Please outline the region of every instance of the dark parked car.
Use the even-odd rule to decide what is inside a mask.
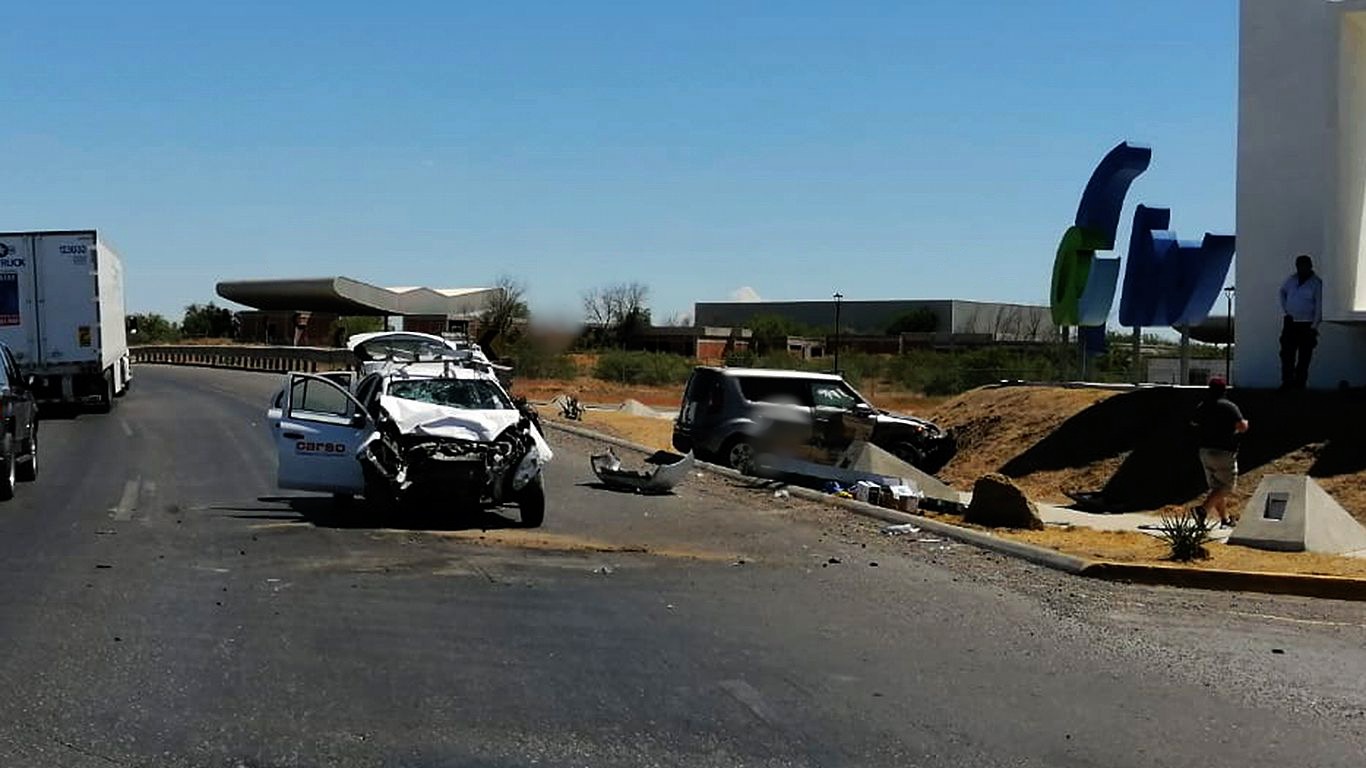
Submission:
[[[876,409],[838,375],[783,370],[697,367],[689,379],[673,435],[674,448],[738,469],[750,464],[756,452],[768,450],[839,453],[857,439],[871,442],[923,471],[933,473],[942,468],[957,451],[953,436],[926,420]]]
[[[29,379],[20,373],[14,357],[7,345],[0,343],[0,416],[3,420],[3,442],[0,446],[0,494],[0,501],[13,498],[17,481],[31,481],[36,479],[38,464],[38,416],[36,403]]]

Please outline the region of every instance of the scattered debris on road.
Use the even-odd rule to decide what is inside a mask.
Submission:
[[[643,462],[652,469],[641,471],[624,469],[618,456],[610,447],[606,453],[591,455],[590,460],[593,471],[604,484],[613,488],[647,494],[666,494],[687,477],[693,466],[693,457],[691,453],[682,455],[666,451],[659,451],[646,458]]]
[[[912,524],[896,524],[887,526],[882,529],[882,533],[886,535],[894,536],[906,534],[916,534],[920,532],[920,528]]]

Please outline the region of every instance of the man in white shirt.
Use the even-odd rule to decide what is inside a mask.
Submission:
[[[1296,272],[1288,277],[1279,290],[1280,305],[1284,314],[1283,329],[1280,338],[1282,373],[1281,389],[1304,389],[1307,383],[1309,365],[1318,337],[1318,327],[1322,319],[1322,280],[1314,273],[1312,259],[1307,255],[1299,255],[1295,261]]]

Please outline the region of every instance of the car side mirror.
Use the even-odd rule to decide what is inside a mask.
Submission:
[[[24,377],[24,380],[26,387],[31,389],[35,387],[37,381],[37,377],[31,374]]]
[[[368,415],[363,412],[357,412],[351,416],[351,426],[358,428],[365,426],[370,420]]]
[[[861,415],[870,415],[875,413],[875,409],[869,404],[865,402],[858,402],[853,407],[854,412]]]

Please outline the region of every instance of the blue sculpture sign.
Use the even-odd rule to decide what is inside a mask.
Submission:
[[[1218,297],[1235,253],[1235,237],[1207,233],[1201,241],[1181,241],[1170,229],[1170,210],[1139,205],[1135,210],[1120,306],[1120,324],[1127,327],[1190,326],[1204,321]],[[1120,213],[1131,183],[1150,166],[1150,148],[1122,143],[1110,151],[1094,171],[1081,200],[1074,225],[1065,232],[1055,260],[1051,296],[1052,313],[1055,324],[1082,327],[1104,327],[1112,306],[1119,273],[1119,258],[1097,258],[1096,251],[1113,250]]]
[[[1109,152],[1094,171],[1086,187],[1076,213],[1075,222],[1064,234],[1055,259],[1051,296],[1052,315],[1056,326],[1083,326],[1104,325],[1112,304],[1119,271],[1119,260],[1098,258],[1095,252],[1113,250],[1123,204],[1131,183],[1149,167],[1152,151],[1147,147],[1122,143]]]

